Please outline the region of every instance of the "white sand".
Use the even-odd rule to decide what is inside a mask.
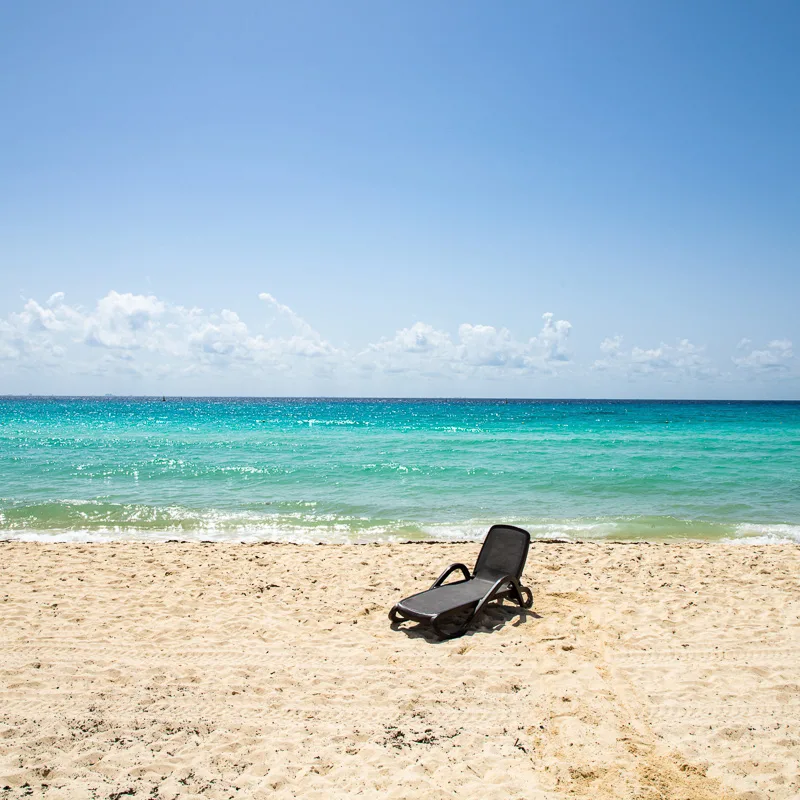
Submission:
[[[53,545],[6,543],[0,549],[0,798],[340,798],[628,798],[632,799],[800,798],[800,547],[703,544],[533,544],[524,580],[534,588],[535,614],[493,611],[474,634],[444,643],[390,628],[385,611],[397,599],[425,587],[450,561],[474,562],[477,544],[326,546],[161,544]]]

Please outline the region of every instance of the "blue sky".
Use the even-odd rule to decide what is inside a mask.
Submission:
[[[0,392],[800,398],[798,299],[800,295],[800,91],[800,6],[793,2],[381,2],[28,2],[0,8]]]

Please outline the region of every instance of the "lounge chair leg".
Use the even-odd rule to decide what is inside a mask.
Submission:
[[[533,597],[532,592],[529,588],[524,586],[516,578],[510,578],[511,587],[505,595],[510,599],[515,600],[520,607],[527,609],[531,607],[533,603]]]
[[[441,628],[437,617],[435,617],[431,620],[430,625],[438,637],[443,640],[446,640],[460,637],[466,632],[474,616],[474,614],[468,618],[466,622],[452,632],[446,632]]]
[[[531,589],[525,586],[521,586],[521,591],[525,599],[520,604],[522,608],[528,609],[532,607],[533,603],[533,597]]]

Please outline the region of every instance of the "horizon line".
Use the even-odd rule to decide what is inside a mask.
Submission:
[[[488,396],[482,397],[460,396],[405,396],[313,395],[243,395],[137,394],[122,394],[108,393],[100,395],[42,394],[0,394],[0,400],[52,399],[57,400],[117,400],[121,399],[156,400],[270,400],[391,401],[451,401],[496,402],[616,402],[683,403],[800,403],[800,398],[794,399],[671,398],[567,397],[520,397]]]

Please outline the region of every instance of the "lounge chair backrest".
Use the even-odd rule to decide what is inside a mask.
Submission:
[[[530,536],[528,532],[522,529],[507,525],[496,525],[491,527],[485,539],[477,560],[473,574],[477,577],[495,580],[503,575],[511,574],[517,578],[521,578],[528,552],[530,541]]]

